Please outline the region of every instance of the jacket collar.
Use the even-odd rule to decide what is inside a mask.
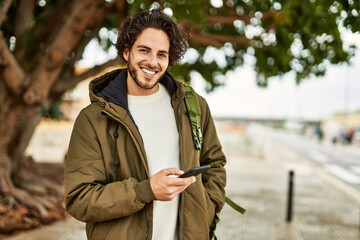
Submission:
[[[99,97],[105,101],[114,103],[119,106],[127,110],[128,110],[127,87],[127,69],[118,69],[111,72],[105,74],[91,81],[89,88],[90,88],[90,99],[92,102],[96,101],[100,101]],[[166,71],[159,83],[163,84],[171,96],[175,94],[178,87],[177,83],[169,73]]]

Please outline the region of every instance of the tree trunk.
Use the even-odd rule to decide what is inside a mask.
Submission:
[[[21,229],[26,229],[36,227],[42,224],[51,222],[64,217],[65,213],[62,202],[62,189],[56,184],[50,184],[49,179],[45,179],[32,173],[32,166],[28,164],[24,169],[22,160],[25,150],[28,144],[41,115],[36,115],[36,106],[28,106],[18,99],[9,97],[3,107],[8,111],[1,111],[0,116],[0,137],[0,212],[1,216],[0,221],[0,232],[5,233]]]
[[[37,125],[42,117],[42,109],[48,107],[53,100],[54,96],[49,96],[58,80],[68,56],[75,50],[77,45],[83,37],[86,28],[95,24],[93,17],[98,10],[101,0],[79,0],[71,2],[71,7],[67,8],[60,28],[50,29],[51,37],[46,42],[46,51],[39,50],[37,61],[33,68],[25,67],[30,65],[28,57],[24,59],[10,51],[6,37],[0,29],[0,139],[0,233],[9,233],[16,230],[32,228],[66,217],[63,201],[62,181],[58,182],[52,182],[52,176],[44,174],[52,168],[61,173],[63,166],[47,166],[46,170],[39,171],[39,165],[23,156]],[[21,41],[21,35],[29,27],[27,24],[29,16],[33,13],[35,0],[31,3],[33,8],[26,9],[27,14],[22,21],[18,19],[16,35],[17,41]],[[7,1],[0,5],[0,17],[6,16],[2,12],[6,12],[11,1]],[[0,18],[0,25],[4,19]],[[20,2],[28,4],[25,0]],[[20,28],[24,26],[25,30]]]

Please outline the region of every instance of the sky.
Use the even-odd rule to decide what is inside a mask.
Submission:
[[[306,79],[301,83],[297,85],[294,78],[290,74],[280,77],[271,78],[267,88],[259,88],[256,84],[255,77],[255,73],[250,66],[244,66],[239,68],[235,71],[226,75],[225,85],[216,89],[210,93],[204,92],[205,86],[204,80],[197,79],[191,83],[196,91],[206,98],[213,115],[219,117],[238,117],[261,118],[287,118],[311,120],[320,120],[331,116],[336,113],[343,112],[352,112],[360,109],[360,34],[343,33],[343,39],[346,44],[352,43],[358,46],[357,52],[350,62],[352,64],[332,65],[328,66],[325,76]]]
[[[306,79],[298,86],[290,74],[280,78],[271,78],[267,88],[260,88],[256,86],[254,71],[248,66],[239,68],[235,71],[227,75],[225,86],[219,87],[209,94],[204,91],[205,83],[200,79],[193,81],[192,84],[196,91],[206,98],[214,116],[223,117],[240,117],[281,118],[295,118],[311,120],[316,120],[326,118],[335,113],[342,112],[360,110],[360,81],[358,78],[360,75],[360,50],[358,50],[356,55],[352,60],[351,66],[345,65],[339,66],[333,65],[328,67],[325,76]]]
[[[299,86],[295,82],[290,73],[280,78],[271,78],[267,88],[260,88],[256,86],[255,77],[255,73],[250,66],[239,67],[236,71],[231,72],[226,75],[225,85],[217,88],[212,93],[205,93],[205,82],[200,78],[195,77],[191,84],[198,93],[206,98],[212,113],[216,117],[277,118],[293,118],[309,120],[319,120],[329,117],[335,113],[342,112],[351,112],[356,110],[360,110],[360,82],[357,78],[360,74],[360,34],[355,35],[344,33],[344,41],[348,43],[355,43],[359,48],[355,56],[351,61],[350,66],[346,64],[340,65],[332,65],[328,66],[325,76],[321,77],[315,77],[304,80]],[[105,54],[95,43],[91,43],[87,48],[92,50],[85,51],[84,59],[79,65],[83,67],[89,67],[103,62],[108,58],[114,58],[116,55],[116,49],[110,50],[110,56]]]

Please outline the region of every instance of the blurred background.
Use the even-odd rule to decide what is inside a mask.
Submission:
[[[176,19],[189,36],[189,48],[180,63],[168,69],[178,80],[190,83],[207,101],[215,120],[227,160],[228,177],[227,194],[248,211],[242,216],[225,204],[218,229],[218,239],[281,240],[343,239],[352,240],[360,239],[360,82],[357,77],[360,73],[360,2],[351,0],[335,1],[303,0],[223,0],[191,1],[75,0],[71,2],[56,0],[1,0],[0,5],[0,165],[0,239],[18,240],[23,239],[85,239],[84,225],[68,216],[63,207],[63,179],[64,161],[74,121],[80,110],[88,104],[88,83],[96,76],[124,66],[118,59],[115,45],[118,25],[126,17],[139,11],[159,8]]]

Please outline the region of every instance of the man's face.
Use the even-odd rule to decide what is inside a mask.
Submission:
[[[127,79],[128,85],[128,93],[131,95],[149,95],[155,93],[158,89],[158,83],[164,74],[169,64],[169,54],[170,42],[168,37],[164,31],[151,28],[146,28],[139,36],[130,49],[124,49],[123,55],[128,64],[128,75]]]

